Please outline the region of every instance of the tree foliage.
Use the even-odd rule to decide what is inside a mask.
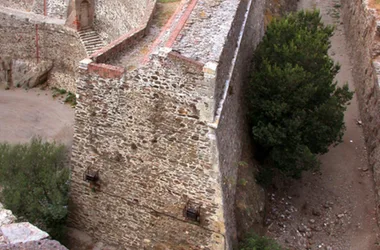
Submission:
[[[53,238],[58,239],[62,236],[67,215],[69,170],[65,167],[66,151],[64,145],[58,145],[53,143],[43,142],[39,139],[35,138],[28,144],[20,144],[16,145],[4,144],[0,144],[0,185],[2,188],[1,197],[1,201],[6,208],[11,210],[20,220],[25,220],[35,225],[48,232]]]
[[[318,166],[317,154],[327,153],[329,145],[341,142],[345,130],[344,119],[344,111],[353,94],[346,83],[343,87],[338,87],[334,79],[340,68],[328,55],[328,50],[331,46],[329,40],[333,33],[334,27],[323,25],[318,11],[291,14],[282,19],[271,22],[262,41],[255,52],[253,69],[248,91],[248,99],[249,115],[252,126],[252,134],[264,158],[288,176],[299,177],[302,171]]]

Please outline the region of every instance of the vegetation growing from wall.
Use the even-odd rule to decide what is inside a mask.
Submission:
[[[281,246],[272,239],[266,237],[262,237],[255,234],[252,234],[243,241],[240,245],[239,249],[242,250],[282,250]]]
[[[18,218],[21,221],[27,221],[37,226],[48,233],[54,238],[60,240],[64,235],[64,227],[68,211],[67,208],[68,201],[69,177],[69,169],[65,167],[66,157],[66,150],[64,146],[53,143],[43,142],[38,138],[34,138],[30,143],[14,145],[6,144],[0,144],[0,185],[2,189],[0,200],[6,208],[11,210]]]
[[[64,103],[70,104],[73,107],[75,107],[77,103],[76,99],[76,95],[69,91],[64,90],[66,89],[61,89],[54,87],[52,89],[54,99],[56,97],[60,97],[60,96],[64,98]]]
[[[334,79],[340,68],[327,54],[334,28],[323,24],[318,11],[291,14],[280,20],[275,20],[269,24],[266,34],[256,50],[253,70],[248,92],[249,115],[252,126],[252,132],[255,142],[258,146],[261,159],[275,167],[288,176],[299,177],[302,171],[314,168],[319,165],[316,155],[326,153],[330,145],[341,142],[345,130],[344,119],[344,111],[353,94],[348,88],[347,84],[342,87],[338,87]]]

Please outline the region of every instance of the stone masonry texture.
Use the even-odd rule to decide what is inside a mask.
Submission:
[[[78,62],[85,58],[86,54],[77,34],[73,29],[64,26],[69,0],[47,0],[48,18],[34,13],[43,14],[43,0],[25,0],[17,1],[3,0],[0,4],[0,43],[1,47],[0,70],[0,82],[8,78],[9,67],[26,71],[25,67],[14,66],[15,62],[33,62],[36,58],[36,23],[39,43],[39,55],[41,60],[52,61],[54,65],[49,78],[49,85],[78,93],[78,103],[76,111],[74,141],[72,151],[72,180],[71,184],[70,225],[88,233],[93,237],[119,249],[233,249],[239,237],[261,224],[264,205],[263,190],[255,183],[252,168],[241,168],[244,151],[253,150],[248,139],[250,131],[244,115],[245,111],[243,107],[245,81],[248,77],[254,49],[264,34],[268,5],[276,10],[278,3],[284,3],[289,10],[295,6],[296,0],[267,1],[263,0],[253,0],[248,20],[219,125],[216,129],[208,125],[214,121],[215,109],[219,104],[230,69],[249,0],[198,0],[184,27],[176,38],[172,49],[178,56],[168,58],[155,55],[149,64],[128,72],[121,68],[103,64],[90,64],[88,70],[78,70]],[[107,42],[111,42],[139,26],[152,0],[94,0],[94,28]],[[194,222],[187,219],[184,213],[188,201],[200,207],[200,222]],[[208,62],[218,63],[215,75],[204,75],[201,67]],[[98,172],[99,181],[93,184],[83,180],[86,171]],[[237,208],[242,198],[236,195],[243,192],[246,210]],[[243,179],[251,180],[242,190],[238,183]],[[44,250],[54,247],[38,241]],[[31,245],[13,249],[26,249],[36,247]]]
[[[138,27],[140,25],[141,19],[145,16],[145,11],[148,5],[152,0],[111,0],[95,0],[95,19],[94,28],[99,32],[100,36],[108,42],[110,42],[127,33],[131,30]]]
[[[359,106],[368,153],[370,166],[373,167],[376,191],[377,191],[377,204],[380,208],[380,129],[379,131],[380,118],[379,114],[380,108],[380,91],[379,87],[380,79],[380,31],[379,27],[380,21],[380,17],[379,12],[370,5],[369,1],[353,0],[355,1],[346,0],[342,0],[343,16],[345,31],[350,48],[353,67],[353,74]]]
[[[27,12],[31,12],[37,14],[44,14],[44,0],[16,0],[18,1],[12,0],[1,0],[0,2],[0,6],[2,6],[16,9]],[[56,18],[65,19],[67,14],[67,9],[69,1],[70,0],[46,0],[46,8],[47,16]]]
[[[18,59],[37,60],[36,39],[36,25],[38,25],[39,49],[39,55],[41,60],[48,60],[52,61],[54,66],[49,79],[50,86],[67,89],[69,91],[76,92],[76,88],[75,79],[76,79],[78,62],[86,56],[85,51],[79,40],[77,33],[73,30],[63,26],[63,23],[57,23],[56,19],[44,19],[37,15],[21,13],[10,9],[0,9],[0,38],[1,52],[2,56],[7,56],[15,60]]]
[[[74,206],[71,215],[71,222],[78,228],[89,232],[108,243],[114,242],[128,249],[142,249],[144,245],[152,247],[161,245],[172,250],[181,245],[185,249],[223,249],[225,242],[223,236],[225,232],[219,170],[214,158],[215,142],[215,135],[205,122],[212,116],[213,99],[213,87],[199,72],[167,62],[162,62],[128,73],[125,77],[125,81],[116,79],[102,79],[94,75],[84,75],[79,79],[78,86],[79,101],[76,111],[75,135],[73,148],[72,197]],[[189,198],[201,206],[201,221],[199,225],[186,221],[182,213]],[[99,170],[100,182],[100,190],[92,192],[87,183],[83,182],[83,175],[88,168],[93,171]]]
[[[250,131],[245,119],[242,103],[244,99],[244,82],[248,75],[254,49],[264,35],[265,19],[268,3],[264,0],[253,0],[227,99],[217,130],[207,124],[214,122],[215,108],[219,102],[230,68],[249,1],[215,1],[199,0],[184,28],[175,42],[173,49],[181,55],[177,59],[154,56],[149,64],[121,75],[102,71],[113,67],[102,65],[90,65],[88,71],[81,70],[77,84],[78,104],[76,108],[75,129],[72,153],[72,176],[70,225],[84,231],[95,238],[120,249],[234,249],[238,235],[242,236],[261,223],[264,206],[263,190],[255,183],[252,168],[242,170],[239,166],[244,153],[242,149],[253,150],[247,141]],[[245,197],[249,209],[243,210],[236,209],[239,178],[248,178],[252,180],[245,188],[250,190]],[[188,221],[184,215],[184,209],[188,201],[199,204],[201,215],[199,223]],[[204,75],[200,66],[208,62],[218,62],[215,77]],[[92,184],[84,181],[84,175],[87,171],[98,172],[100,180]],[[287,7],[295,7],[296,1],[292,0]],[[223,26],[217,20],[220,16],[224,18]],[[237,225],[242,228],[238,233]]]

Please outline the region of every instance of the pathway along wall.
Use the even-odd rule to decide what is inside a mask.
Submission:
[[[110,42],[125,34],[141,25],[141,21],[147,13],[147,8],[153,0],[95,0],[95,13],[94,28],[98,31],[99,35],[109,43]]]
[[[375,183],[377,194],[377,206],[380,207],[380,114],[380,91],[379,87],[380,79],[380,31],[377,20],[380,20],[376,10],[372,9],[368,4],[368,1],[358,0],[342,0],[342,5],[343,19],[345,28],[345,32],[350,49],[353,67],[353,75],[355,83],[356,93],[358,100],[362,120],[370,167],[373,168]]]

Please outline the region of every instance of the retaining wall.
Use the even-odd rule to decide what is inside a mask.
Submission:
[[[95,18],[94,27],[98,32],[101,37],[109,43],[132,30],[138,28],[147,12],[147,8],[153,0],[108,0],[95,0]]]
[[[39,56],[41,60],[49,60],[53,61],[54,66],[48,81],[50,86],[62,88],[72,92],[76,92],[76,87],[75,80],[77,76],[77,70],[78,62],[87,55],[75,31],[60,24],[56,24],[54,20],[46,19],[40,20],[38,16],[28,16],[18,12],[8,13],[0,12],[0,38],[1,52],[2,56],[7,56],[13,59],[20,59],[33,60],[37,61],[36,32],[36,23],[38,27]]]
[[[227,230],[230,230],[232,235],[241,239],[253,230],[260,231],[262,227],[265,199],[264,190],[256,182],[254,175],[257,169],[257,163],[253,158],[253,146],[251,140],[251,129],[247,122],[244,101],[246,97],[244,89],[249,78],[254,50],[264,35],[268,10],[274,15],[284,14],[296,10],[298,0],[271,1],[254,0],[250,9],[240,49],[230,83],[227,96],[220,118],[218,129],[216,130],[218,143],[220,168],[223,176],[223,190],[225,202],[224,207],[227,219]],[[219,60],[215,90],[215,97],[217,106],[222,97],[235,51],[245,12],[248,1],[241,1]],[[236,243],[236,237],[231,241]]]
[[[156,60],[147,66],[118,77],[100,77],[101,73],[91,71],[91,64],[86,72],[81,75],[78,82],[78,92],[79,96],[76,114],[75,133],[72,154],[72,197],[71,224],[76,227],[109,244],[116,243],[130,249],[140,249],[152,247],[167,249],[203,249],[224,249],[226,243],[221,188],[220,184],[221,178],[215,155],[216,146],[214,133],[206,124],[212,117],[213,99],[212,101],[213,83],[203,77],[203,73],[196,68],[178,62],[174,64],[168,60]],[[188,200],[201,206],[201,215],[200,222],[192,222],[183,215]],[[92,192],[89,183],[83,182],[83,175],[87,169],[99,172],[99,185]]]
[[[353,74],[355,85],[363,127],[369,160],[369,164],[374,172],[375,185],[377,193],[377,206],[380,207],[380,126],[380,91],[379,87],[380,71],[380,31],[379,26],[380,16],[372,1],[352,0],[342,0],[342,8],[345,32],[351,55],[353,67]]]
[[[155,10],[156,4],[156,0],[149,0],[148,4],[146,7],[145,14],[141,19],[137,28],[119,37],[103,48],[94,53],[90,57],[94,62],[99,63],[104,63],[118,57],[125,49],[137,44],[139,40],[141,40],[149,31],[150,26]]]
[[[27,12],[30,12],[43,15],[44,13],[44,0],[0,0],[0,6],[7,7]],[[67,15],[67,11],[69,0],[46,0],[46,12],[47,16],[56,18],[65,19]]]
[[[154,247],[168,249],[232,249],[238,238],[253,229],[258,230],[261,226],[264,204],[264,192],[255,182],[254,173],[255,166],[250,153],[252,146],[249,137],[250,130],[245,120],[243,104],[244,97],[244,83],[249,74],[249,68],[254,49],[264,34],[266,4],[265,0],[253,0],[248,16],[248,20],[230,87],[218,128],[213,128],[215,110],[229,73],[249,1],[243,0],[229,5],[232,17],[230,29],[225,32],[223,39],[218,41],[223,48],[219,50],[219,64],[216,72],[205,64],[209,58],[192,58],[178,51],[160,53],[147,65],[131,72],[119,67],[100,63],[108,60],[124,42],[128,45],[130,37],[126,35],[82,62],[82,70],[78,83],[78,98],[72,160],[73,164],[72,187],[71,225],[109,244],[115,243],[133,249]],[[201,205],[201,219],[199,224],[190,222],[183,213],[188,200]],[[204,6],[201,0],[195,14],[185,10],[190,17],[184,27],[186,35],[193,34],[192,23]],[[99,172],[99,182],[91,185],[82,179],[87,170]],[[181,40],[181,30],[175,32],[169,37],[174,43]],[[186,48],[186,44],[181,42],[180,48]]]

